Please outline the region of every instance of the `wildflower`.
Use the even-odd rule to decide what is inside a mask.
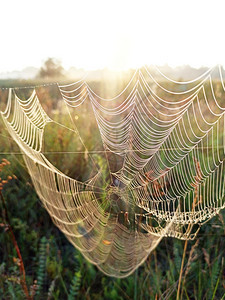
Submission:
[[[107,240],[104,240],[102,241],[104,245],[110,245],[111,243],[111,242]]]

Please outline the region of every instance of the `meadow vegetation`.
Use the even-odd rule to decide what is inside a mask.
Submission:
[[[182,274],[179,299],[225,299],[225,211],[223,211],[203,226],[194,241],[188,241],[184,259],[183,254],[185,242],[174,238],[164,238],[159,245],[150,255],[145,263],[135,271],[135,273],[124,279],[110,278],[101,273],[96,267],[85,260],[80,252],[74,248],[52,222],[47,212],[43,207],[35,192],[32,183],[26,170],[24,162],[18,148],[10,138],[0,119],[0,232],[0,299],[7,299],[110,299],[176,299],[182,260],[184,264]],[[80,141],[76,135],[56,125],[49,124],[46,128],[45,135],[44,150],[48,159],[58,168],[70,176],[80,180],[85,180],[91,176],[93,171],[87,155],[95,155],[94,159],[100,164],[105,164],[101,157],[94,154],[83,153]],[[88,103],[75,113],[76,125],[81,136],[88,150],[101,150],[102,146],[96,122],[91,112],[91,108]],[[36,89],[42,104],[47,113],[66,126],[70,126],[70,121],[60,108],[60,95],[54,85],[47,87],[40,87]],[[23,86],[25,82],[1,81],[0,86]],[[5,105],[8,91],[4,89],[1,93],[1,110]],[[18,90],[18,96],[26,98],[31,90]],[[101,91],[101,84],[92,82],[91,84]],[[28,84],[38,84],[42,81],[35,81]],[[76,151],[81,153],[65,153]]]

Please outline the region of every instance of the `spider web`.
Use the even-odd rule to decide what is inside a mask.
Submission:
[[[35,90],[27,100],[21,100],[14,89],[10,89],[6,109],[1,115],[11,136],[21,149],[27,167],[37,193],[44,206],[49,213],[53,221],[75,247],[80,250],[85,257],[107,275],[118,277],[126,277],[138,267],[165,236],[170,236],[182,239],[194,239],[202,224],[217,214],[225,205],[225,182],[224,169],[225,147],[225,113],[224,100],[225,90],[221,68],[220,66],[208,70],[193,81],[179,82],[169,78],[156,68],[155,73],[161,80],[156,80],[151,71],[146,67],[136,71],[125,89],[116,97],[108,99],[100,96],[83,80],[68,85],[58,86],[60,92],[67,109],[74,130],[87,153],[89,153],[76,125],[72,112],[80,107],[84,102],[90,101],[102,141],[108,173],[108,177],[89,154],[89,158],[96,173],[92,178],[84,182],[73,179],[56,168],[45,156],[43,150],[43,135],[47,123],[58,123],[48,116],[41,106]],[[218,71],[221,80],[212,83],[212,73]]]

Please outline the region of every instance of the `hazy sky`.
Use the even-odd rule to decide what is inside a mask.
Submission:
[[[142,1],[110,0],[71,1],[67,0],[55,1],[46,0],[42,1],[21,0],[9,1],[0,1],[0,32],[1,36],[0,51],[0,72],[15,70],[20,70],[28,66],[38,67],[49,57],[59,58],[66,69],[72,66],[90,69],[107,67],[114,69],[125,69],[129,67],[135,67],[145,64],[168,64],[173,66],[187,64],[197,67],[202,65],[211,66],[219,63],[225,65],[225,0],[202,1],[198,0],[192,1],[155,0]]]

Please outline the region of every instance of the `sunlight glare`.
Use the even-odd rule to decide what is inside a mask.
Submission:
[[[168,64],[172,66],[187,64],[197,67],[204,65],[210,66],[218,63],[225,64],[225,46],[222,42],[223,32],[223,13],[225,6],[225,2],[217,0],[213,2],[205,1],[195,1],[181,2],[177,0],[167,1],[160,0],[156,1],[105,1],[101,0],[93,1],[38,1],[35,6],[27,0],[19,1],[4,1],[1,8],[4,12],[1,16],[0,23],[2,40],[4,45],[1,49],[0,62],[0,72],[24,68],[28,66],[39,67],[49,57],[59,58],[65,68],[75,67],[90,70],[108,68],[115,70],[121,70],[138,67],[144,64]]]

